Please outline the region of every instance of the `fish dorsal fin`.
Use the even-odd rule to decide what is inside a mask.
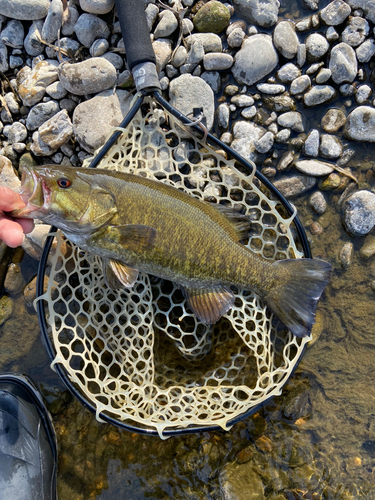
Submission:
[[[124,287],[132,287],[135,283],[137,279],[138,275],[138,270],[130,267],[116,260],[110,259],[103,259],[103,272],[106,284],[110,288],[114,289],[118,289]]]
[[[143,225],[130,224],[128,225],[109,226],[107,236],[113,240],[118,242],[118,244],[123,246],[128,250],[135,252],[139,252],[144,250],[153,248],[157,230],[149,226]]]
[[[240,213],[239,211],[234,208],[223,205],[217,204],[211,204],[223,215],[224,215],[231,224],[236,232],[240,241],[245,239],[249,236],[250,226],[250,222],[249,217],[245,215]]]
[[[229,288],[221,285],[217,286],[202,288],[194,288],[184,287],[183,292],[188,304],[196,316],[203,322],[207,324],[214,324],[233,306],[234,300],[234,294]]]

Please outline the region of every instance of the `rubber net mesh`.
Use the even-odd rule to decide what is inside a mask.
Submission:
[[[227,430],[231,420],[253,409],[272,396],[278,395],[299,360],[308,339],[298,339],[284,328],[255,294],[246,290],[233,288],[236,298],[233,308],[215,325],[210,327],[199,321],[186,306],[181,291],[172,283],[141,273],[134,287],[115,291],[107,288],[104,282],[100,258],[83,252],[58,233],[56,251],[53,256],[48,287],[43,297],[52,342],[56,351],[55,363],[60,363],[83,396],[96,407],[98,419],[102,412],[117,420],[141,428],[156,429],[162,438],[164,430],[217,425]],[[147,99],[145,104],[98,167],[134,173],[168,183],[198,198],[242,209],[251,218],[251,233],[246,245],[267,259],[301,258],[302,254],[297,248],[292,219],[285,214],[279,201],[272,199],[263,185],[248,171],[235,168],[233,163],[178,125],[173,117]]]

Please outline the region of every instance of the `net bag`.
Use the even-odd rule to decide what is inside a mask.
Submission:
[[[54,350],[54,365],[58,364],[84,400],[95,408],[97,419],[107,415],[115,423],[155,433],[162,437],[173,431],[209,429],[213,426],[228,429],[237,421],[254,411],[272,396],[278,395],[298,362],[309,338],[297,338],[285,329],[256,295],[248,290],[232,288],[235,293],[234,307],[214,326],[204,324],[187,308],[181,291],[173,283],[142,273],[132,289],[110,290],[105,285],[100,258],[82,251],[58,232],[56,236],[57,247],[52,256],[48,287],[40,298],[48,327],[48,335]],[[236,168],[233,160],[228,160],[181,125],[168,111],[146,98],[143,105],[98,166],[160,180],[201,199],[240,209],[249,216],[251,223],[250,235],[245,244],[253,251],[270,260],[303,257],[303,252],[299,249],[292,218],[254,175],[240,166]]]

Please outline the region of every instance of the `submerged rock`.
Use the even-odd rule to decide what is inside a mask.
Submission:
[[[368,234],[372,230],[375,225],[375,194],[369,191],[362,190],[355,193],[345,200],[343,207],[343,222],[346,229],[352,236],[360,236]]]
[[[220,489],[224,500],[264,500],[265,496],[264,493],[265,487],[255,468],[251,462],[247,462],[243,464],[231,463],[226,464],[220,473],[219,478]]]
[[[316,184],[316,178],[311,176],[301,175],[297,175],[277,180],[273,183],[276,188],[287,198],[292,198],[297,196],[313,188]]]
[[[12,315],[13,309],[13,302],[11,298],[5,295],[3,295],[0,299],[0,325],[4,323]]]

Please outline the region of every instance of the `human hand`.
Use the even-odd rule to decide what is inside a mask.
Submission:
[[[28,233],[32,231],[34,227],[33,221],[28,219],[14,218],[14,219],[3,213],[4,212],[8,212],[25,207],[26,205],[22,200],[19,194],[16,193],[9,188],[0,186],[0,238],[7,246],[15,248],[23,243],[24,233]]]

